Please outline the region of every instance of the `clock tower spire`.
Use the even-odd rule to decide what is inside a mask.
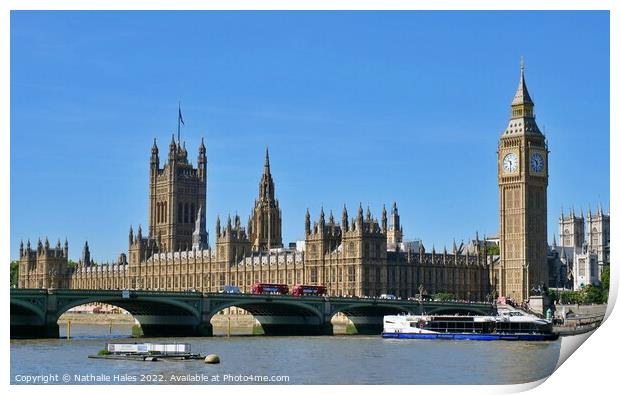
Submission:
[[[500,244],[499,291],[500,295],[509,297],[514,301],[520,302],[528,299],[530,289],[535,285],[541,283],[547,284],[548,276],[546,256],[547,242],[547,217],[548,151],[545,137],[540,131],[535,120],[534,105],[525,83],[524,64],[522,59],[518,86],[511,105],[511,118],[506,129],[500,138],[498,150],[498,176],[500,211]]]

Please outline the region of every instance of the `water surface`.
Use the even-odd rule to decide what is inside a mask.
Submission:
[[[169,342],[173,341],[191,343],[192,351],[204,354],[218,354],[221,358],[221,365],[208,365],[200,361],[168,362],[143,362],[90,359],[86,357],[102,349],[107,341],[117,340],[130,341],[130,325],[114,325],[110,335],[108,325],[73,324],[72,330],[73,339],[11,340],[11,383],[18,384],[28,377],[51,375],[58,375],[58,383],[81,383],[77,379],[81,377],[93,384],[101,384],[95,379],[109,376],[109,384],[127,384],[123,379],[136,378],[138,384],[185,383],[171,380],[185,378],[192,384],[215,384],[214,379],[219,376],[219,384],[227,376],[227,384],[238,383],[251,384],[263,379],[272,380],[270,384],[286,383],[291,384],[511,384],[528,382],[544,378],[552,373],[559,356],[560,342],[444,341],[383,339],[379,336],[264,337],[160,338],[147,341]],[[64,337],[64,326],[60,334]]]

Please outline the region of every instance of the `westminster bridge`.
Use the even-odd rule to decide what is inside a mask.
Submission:
[[[10,289],[10,312],[11,338],[59,338],[59,327],[57,322],[61,315],[71,308],[89,303],[105,303],[125,309],[140,323],[144,335],[149,337],[164,336],[213,336],[211,318],[226,308],[233,307],[241,308],[252,314],[262,326],[265,335],[333,335],[331,318],[338,313],[345,315],[356,326],[357,334],[380,334],[382,329],[382,319],[384,315],[407,313],[488,315],[496,312],[495,307],[488,303],[449,302],[370,298],[269,295],[157,291],[135,290],[83,290],[61,289]]]

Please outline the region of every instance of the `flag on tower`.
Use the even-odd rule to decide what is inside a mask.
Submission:
[[[184,124],[180,106],[180,101],[179,101],[178,120],[178,128],[177,132],[179,144],[180,144],[181,140],[180,139],[180,128],[181,124],[185,125]]]

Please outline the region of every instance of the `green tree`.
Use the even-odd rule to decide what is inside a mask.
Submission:
[[[11,288],[13,288],[17,287],[18,282],[19,266],[19,261],[15,260],[10,262],[10,284]]]
[[[487,255],[500,255],[500,250],[499,245],[488,245],[486,251],[487,249]]]
[[[455,295],[451,293],[441,292],[433,295],[433,299],[435,300],[442,301],[446,301],[453,300],[455,299]]]
[[[596,286],[589,284],[581,290],[583,303],[604,303],[604,297],[601,286]]]
[[[609,290],[610,280],[610,265],[605,265],[602,271],[601,276],[601,285],[603,289],[607,294]]]

